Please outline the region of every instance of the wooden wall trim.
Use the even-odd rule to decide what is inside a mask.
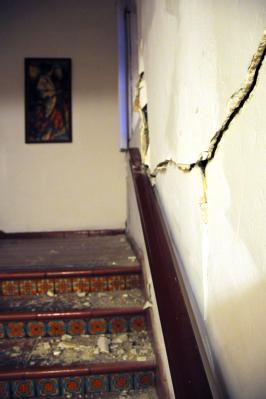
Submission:
[[[13,270],[6,266],[4,271],[2,266],[2,271],[0,271],[0,280],[13,280],[36,279],[47,279],[66,278],[89,277],[99,276],[122,275],[141,274],[141,266],[139,265],[133,266],[124,264],[123,266],[108,267],[102,266],[97,267],[89,269],[83,269],[76,267],[75,270],[62,270],[52,266],[49,270],[49,266],[47,266],[48,270],[41,271],[39,266],[33,266],[31,271],[21,269],[16,271],[11,271]]]
[[[0,367],[0,379],[3,380],[26,379],[44,378],[73,376],[77,376],[97,374],[117,373],[126,372],[133,372],[155,370],[157,366],[153,360],[148,361],[130,361],[104,362],[85,364],[64,366],[58,365],[50,367],[45,366],[16,369],[7,369]]]
[[[38,238],[36,239],[45,238],[68,238],[75,237],[102,236],[107,235],[111,236],[116,235],[125,234],[125,229],[101,229],[97,230],[89,230],[67,231],[60,231],[38,232],[17,232],[7,233],[3,231],[0,231],[0,239],[31,239]]]
[[[174,390],[176,398],[193,399],[208,399],[213,397],[206,374],[193,327],[196,325],[195,320],[191,320],[192,315],[188,310],[184,296],[181,288],[183,284],[181,280],[181,273],[178,273],[179,266],[172,245],[167,226],[158,201],[145,169],[142,165],[139,150],[135,148],[129,150],[129,159],[145,241],[156,297],[165,343]]]
[[[74,319],[84,319],[106,317],[139,315],[145,315],[146,313],[142,307],[138,306],[130,307],[119,308],[115,307],[111,308],[87,309],[79,310],[61,311],[39,312],[41,311],[25,312],[18,312],[14,311],[11,313],[6,312],[0,314],[0,322],[15,321],[45,320],[49,320],[54,319],[58,320],[67,319],[65,320]]]

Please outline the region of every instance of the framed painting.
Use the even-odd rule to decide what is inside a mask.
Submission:
[[[71,59],[65,58],[25,58],[25,117],[26,143],[67,143],[72,142],[72,128],[71,105]]]

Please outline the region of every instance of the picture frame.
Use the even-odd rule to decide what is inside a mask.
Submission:
[[[54,143],[68,143],[72,142],[72,120],[71,97],[71,58],[25,58],[25,141],[27,144]]]

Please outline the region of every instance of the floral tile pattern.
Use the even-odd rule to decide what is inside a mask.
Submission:
[[[155,384],[155,375],[154,371],[145,371],[122,373],[82,376],[76,376],[56,378],[29,379],[10,381],[0,381],[0,399],[27,398],[51,398],[55,396],[61,395],[64,397],[71,397],[72,395],[88,393],[123,392],[133,389],[147,389]]]
[[[39,279],[41,280],[37,280],[36,285],[37,283],[37,293],[40,295],[45,295],[48,291],[54,293],[54,280],[52,279]]]
[[[78,335],[86,334],[87,330],[86,322],[83,320],[69,320],[71,321],[67,322],[67,332],[68,334],[73,336]]]
[[[84,378],[82,377],[75,376],[73,377],[66,377],[61,379],[62,387],[62,392],[65,397],[65,395],[78,394],[83,394],[84,392]]]
[[[109,390],[109,376],[107,375],[95,375],[87,377],[86,378],[86,391],[89,392],[97,393],[104,392],[108,392]]]
[[[40,321],[31,321],[27,323],[26,327],[27,335],[30,337],[41,337],[46,335],[46,327],[44,322]]]
[[[41,379],[37,381],[36,385],[37,395],[41,397],[49,396],[54,396],[59,395],[59,382],[57,378],[47,378],[45,379]]]
[[[141,331],[145,329],[146,327],[145,317],[141,315],[133,317],[130,320],[130,328],[129,326],[130,331]]]
[[[73,278],[72,281],[72,288],[73,292],[85,292],[87,293],[91,291],[90,288],[90,279],[88,278]]]
[[[113,275],[75,278],[66,277],[64,278],[29,279],[25,280],[17,279],[19,280],[5,280],[0,283],[0,295],[6,296],[45,295],[48,293],[63,294],[74,292],[84,292],[88,293],[91,292],[110,291],[140,288],[142,282],[140,274],[127,274],[123,275]]]
[[[3,281],[1,284],[1,287],[2,295],[12,296],[15,295],[19,295],[19,283],[18,281],[8,280],[7,281]]]
[[[29,379],[25,380],[17,380],[12,383],[12,393],[14,398],[31,398],[33,397],[35,393],[34,384],[33,380]]]
[[[121,317],[115,317],[117,318],[112,318],[109,323],[109,332],[115,334],[120,333],[124,333],[128,331],[128,324],[126,319]]]
[[[129,373],[126,373],[122,374],[112,374],[111,377],[111,387],[110,387],[112,392],[116,392],[125,391],[132,389],[133,389],[133,376]]]
[[[137,389],[144,389],[154,385],[155,381],[155,377],[154,372],[150,371],[146,371],[148,372],[138,372],[134,374],[134,388]]]
[[[107,332],[107,327],[108,325],[106,320],[102,318],[98,318],[100,319],[93,319],[89,320],[88,325],[88,330],[89,334],[102,334]]]
[[[71,293],[72,291],[72,279],[63,278],[62,278],[55,279],[55,283],[54,281],[55,287],[55,292],[56,294]]]
[[[6,331],[8,339],[9,338],[21,338],[25,336],[25,327],[23,322],[8,322],[6,326]]]
[[[61,336],[65,334],[67,329],[67,325],[66,324],[63,320],[52,320],[47,323],[47,333],[50,337]]]
[[[34,280],[20,280],[19,283],[19,294],[22,295],[36,295],[37,293],[37,288],[36,281]]]
[[[119,276],[111,276],[107,277],[108,289],[110,291],[121,290],[125,290],[126,288],[126,280],[125,276],[121,276],[117,275]]]
[[[89,334],[94,335],[108,333],[114,334],[130,332],[137,332],[146,330],[146,321],[145,316],[140,314],[140,315],[118,317],[108,317],[84,319],[56,320],[55,319],[42,321],[16,321],[0,323],[0,338],[21,338],[28,337],[32,338],[41,337],[55,337],[67,334],[74,336]]]
[[[106,291],[107,291],[108,286],[108,282],[107,277],[92,277],[90,280],[91,288],[91,292]]]

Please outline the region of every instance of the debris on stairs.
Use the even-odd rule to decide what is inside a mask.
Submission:
[[[141,266],[125,235],[87,236],[81,235],[62,238],[36,238],[0,239],[0,399],[27,398],[91,398],[106,399],[117,398],[156,399],[156,363],[147,322],[142,284]]]

